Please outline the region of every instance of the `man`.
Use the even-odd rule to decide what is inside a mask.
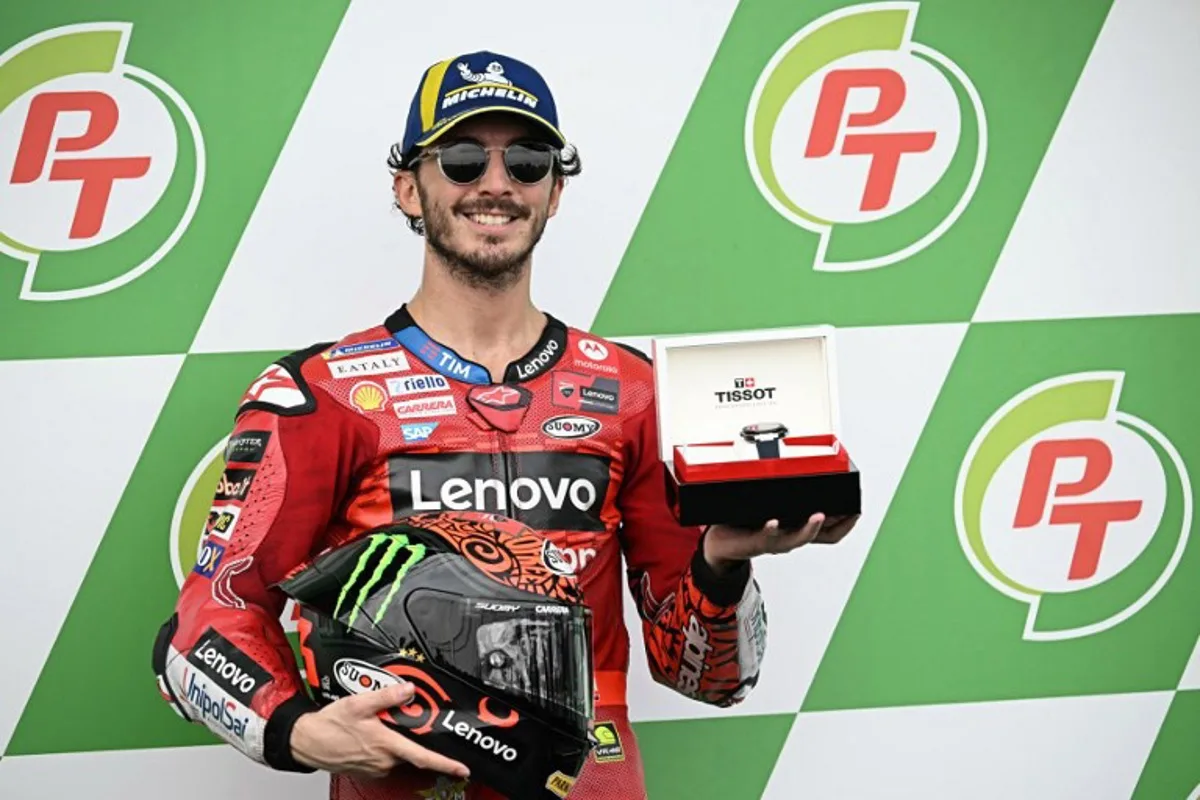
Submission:
[[[643,772],[624,697],[629,643],[621,609],[622,555],[642,622],[644,644],[655,680],[700,702],[724,707],[742,701],[756,681],[765,641],[765,616],[749,559],[843,537],[856,522],[813,516],[801,530],[781,531],[774,522],[755,532],[713,526],[705,530],[680,527],[669,514],[659,458],[651,365],[641,353],[567,327],[530,301],[531,254],[562,199],[566,175],[578,173],[578,159],[560,131],[551,91],[533,67],[503,55],[479,51],[428,67],[414,93],[404,140],[392,151],[394,201],[426,243],[421,285],[411,300],[380,324],[281,358],[252,382],[238,409],[201,556],[155,646],[154,664],[164,698],[186,719],[204,724],[255,761],[286,771],[328,770],[333,798],[488,798],[496,795],[469,781],[468,770],[385,727],[375,712],[409,702],[414,689],[404,685],[346,698],[318,710],[304,687],[279,619],[285,603],[273,584],[312,555],[414,511],[472,508],[511,515],[550,538],[557,567],[578,573],[595,618],[596,718],[613,758],[590,759],[569,798],[635,800],[645,795]]]

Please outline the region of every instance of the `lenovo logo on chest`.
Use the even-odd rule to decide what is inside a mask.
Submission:
[[[412,513],[464,510],[487,511],[517,519],[535,529],[597,531],[604,530],[601,511],[609,482],[609,460],[600,457],[573,453],[462,453],[395,456],[389,460],[391,493],[394,516],[399,517]]]

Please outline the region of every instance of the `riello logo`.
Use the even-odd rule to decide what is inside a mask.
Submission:
[[[0,54],[0,229],[0,253],[26,265],[20,298],[32,301],[66,300],[107,293],[136,279],[158,264],[184,235],[200,200],[205,172],[204,145],[197,119],[180,94],[157,75],[125,61],[133,29],[130,23],[88,23],[46,30]]]
[[[1101,372],[1060,376],[1029,388],[1012,398],[989,419],[972,443],[958,477],[956,493],[957,531],[964,553],[979,575],[997,590],[1029,606],[1023,633],[1026,640],[1061,640],[1097,634],[1123,622],[1146,607],[1171,578],[1184,553],[1192,523],[1193,501],[1187,468],[1173,444],[1149,422],[1120,409],[1124,374]]]
[[[817,19],[792,36],[770,59],[755,85],[745,121],[744,142],[748,166],[759,191],[774,210],[794,224],[821,237],[812,268],[818,271],[859,271],[893,265],[927,248],[952,226],[969,204],[982,174],[988,148],[983,101],[964,71],[948,57],[913,38],[919,2],[880,2],[845,7]]]

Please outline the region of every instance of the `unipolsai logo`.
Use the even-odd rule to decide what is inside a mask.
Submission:
[[[182,486],[171,519],[169,539],[169,556],[177,589],[181,587],[195,563],[206,557],[206,546],[210,537],[219,545],[228,549],[241,521],[239,512],[230,520],[231,503],[213,501],[226,469],[225,453],[229,439],[227,435],[221,438],[197,463]],[[231,557],[226,553],[216,572],[211,577],[213,599],[226,606],[239,607],[245,602],[235,592],[229,581],[252,566],[252,556]],[[299,608],[289,598],[281,614],[280,621],[285,632],[296,633]],[[238,503],[232,503],[233,509],[238,510]]]
[[[794,35],[772,56],[754,88],[745,122],[744,141],[750,171],[762,196],[782,217],[820,237],[812,269],[832,272],[866,270],[895,264],[925,249],[954,224],[971,200],[983,171],[988,146],[983,100],[964,71],[943,53],[913,39],[919,2],[878,2],[847,7],[818,18]]]
[[[136,279],[157,265],[179,241],[193,217],[201,195],[205,172],[204,144],[197,119],[180,94],[160,77],[125,60],[134,27],[129,23],[85,23],[43,31],[0,54],[0,232],[0,256],[25,263],[20,299],[35,301],[67,300],[107,293]]]
[[[1185,550],[1192,522],[1193,501],[1187,467],[1173,444],[1149,422],[1120,409],[1124,375],[1120,372],[1088,372],[1057,377],[1030,387],[1007,402],[987,421],[970,446],[956,486],[956,518],[959,540],[969,561],[983,579],[1000,592],[1029,605],[1023,635],[1026,640],[1058,640],[1094,635],[1121,623],[1143,609],[1169,581]]]

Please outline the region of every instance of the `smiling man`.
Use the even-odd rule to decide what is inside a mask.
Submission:
[[[385,320],[333,342],[319,343],[269,364],[242,397],[226,456],[228,471],[243,483],[236,499],[217,492],[214,506],[237,508],[234,524],[206,534],[203,561],[191,572],[155,646],[154,664],[164,696],[184,718],[204,725],[249,757],[278,770],[331,772],[331,798],[401,800],[430,797],[495,798],[497,794],[469,778],[469,769],[386,727],[377,712],[414,702],[414,686],[404,684],[318,704],[310,697],[325,690],[313,673],[306,688],[278,619],[285,602],[275,584],[314,555],[414,512],[473,510],[504,513],[546,536],[542,560],[550,570],[577,575],[594,616],[595,726],[600,743],[569,793],[570,800],[639,800],[645,796],[643,770],[625,696],[630,641],[621,609],[623,569],[636,602],[651,673],[663,686],[700,702],[725,708],[744,699],[755,684],[765,645],[767,620],[749,559],[843,537],[856,522],[815,515],[798,531],[681,527],[668,511],[657,441],[653,372],[644,354],[568,326],[533,305],[530,293],[532,253],[562,199],[566,178],[580,173],[578,157],[561,132],[550,88],[531,66],[502,54],[477,52],[441,61],[424,71],[413,98],[405,135],[390,157],[396,206],[426,243],[420,289]],[[498,751],[507,752],[502,731],[495,730]],[[425,659],[415,648],[397,657]]]

